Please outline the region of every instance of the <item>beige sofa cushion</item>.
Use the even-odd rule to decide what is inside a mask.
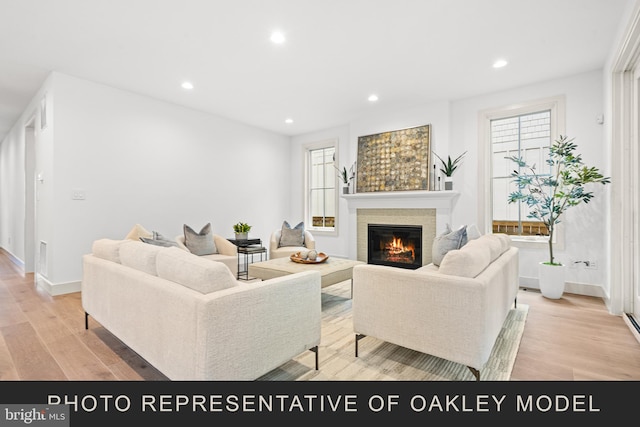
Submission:
[[[510,248],[512,244],[511,239],[508,234],[500,233],[496,233],[492,235],[496,237],[497,237],[501,243],[502,247],[502,249],[501,253],[505,252]]]
[[[171,247],[164,250],[158,253],[156,261],[157,275],[162,278],[175,282],[204,294],[233,287],[239,284],[227,266],[220,262],[215,262],[189,253],[177,247]]]
[[[451,250],[445,255],[439,267],[439,272],[443,274],[472,278],[476,277],[479,274],[491,263],[491,251],[489,242],[481,238],[477,238],[468,242],[466,245],[459,249]]]
[[[104,239],[95,240],[92,245],[92,252],[94,256],[117,263],[120,263],[120,253],[119,253],[121,245],[133,242],[133,240],[127,239],[122,240],[118,240],[103,238]]]
[[[163,247],[144,243],[141,241],[131,241],[130,243],[121,245],[119,252],[121,264],[147,273],[152,275],[157,276],[156,263],[156,256],[161,251],[167,249]]]
[[[489,251],[490,255],[490,262],[495,261],[503,252],[503,245],[500,238],[492,234],[488,234],[480,237],[478,240],[485,245]]]

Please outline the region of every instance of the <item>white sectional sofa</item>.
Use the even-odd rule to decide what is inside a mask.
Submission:
[[[321,331],[321,278],[318,272],[310,271],[253,283],[238,282],[224,263],[210,261],[175,247],[163,247],[130,240],[99,239],[93,243],[92,252],[83,256],[83,275],[81,295],[86,327],[89,315],[171,380],[254,380],[307,350],[315,351],[315,369],[318,369],[318,348]]]
[[[448,251],[438,267],[431,263],[416,270],[367,264],[355,266],[353,270],[353,320],[355,337],[355,352],[358,357],[358,341],[369,336],[417,351],[429,354],[468,366],[479,381],[481,370],[487,361],[507,315],[516,302],[518,287],[519,265],[518,248],[511,246],[510,238],[506,235],[490,234],[471,240],[459,249]]]

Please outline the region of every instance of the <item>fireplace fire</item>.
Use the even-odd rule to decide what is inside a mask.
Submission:
[[[412,269],[416,269],[422,266],[422,226],[404,225],[396,225],[368,224],[368,263]]]

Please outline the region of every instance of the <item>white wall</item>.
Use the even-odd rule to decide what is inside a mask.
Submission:
[[[250,235],[267,241],[272,230],[279,227],[283,218],[290,217],[290,169],[278,166],[290,164],[291,151],[288,137],[247,126],[233,121],[54,72],[51,79],[52,113],[55,117],[55,138],[45,147],[37,146],[37,170],[44,169],[44,182],[40,191],[47,198],[37,203],[38,239],[47,239],[49,264],[47,280],[53,294],[73,290],[81,277],[81,255],[91,251],[91,243],[98,238],[123,238],[137,222],[170,238],[180,234],[185,223],[197,230],[211,221],[214,233],[233,238],[232,225],[240,220],[253,226]],[[8,140],[2,144],[2,162],[21,163],[20,154],[4,153],[21,146],[18,123]],[[20,198],[24,191],[7,192],[2,186],[2,200],[24,204]],[[19,170],[6,171],[3,167],[1,180],[23,181]],[[7,215],[0,217],[3,248],[6,244]],[[72,190],[85,191],[86,200],[71,200]],[[16,208],[15,218],[18,222],[25,215]],[[50,171],[46,162],[50,162],[54,169]]]
[[[26,252],[25,235],[25,225],[28,221],[25,209],[26,202],[25,135],[25,128],[32,120],[35,124],[35,157],[34,162],[47,179],[53,177],[52,164],[54,123],[49,119],[46,129],[40,130],[40,101],[47,92],[48,115],[50,119],[53,115],[51,85],[52,77],[48,77],[0,145],[0,246],[12,255],[14,259],[24,265]],[[41,187],[36,185],[37,195],[44,214],[48,211],[52,197],[51,193],[44,192]],[[36,218],[37,222],[35,226],[41,230],[40,238],[46,241],[50,236],[51,225],[42,218]]]
[[[250,236],[267,240],[271,231],[281,225],[283,218],[295,223],[303,218],[303,174],[302,145],[331,138],[339,139],[339,165],[350,165],[357,159],[357,138],[363,135],[427,124],[432,124],[432,149],[442,155],[468,152],[463,165],[455,175],[456,189],[462,192],[453,212],[453,225],[477,223],[477,179],[478,111],[561,94],[566,95],[566,134],[575,137],[587,163],[599,167],[607,175],[607,149],[603,142],[603,127],[594,120],[604,110],[602,70],[590,72],[498,93],[461,100],[435,102],[403,110],[375,112],[343,126],[291,138],[256,129],[225,119],[57,73],[50,78],[0,148],[0,243],[18,258],[23,257],[24,191],[23,128],[29,116],[35,114],[42,91],[47,91],[51,103],[49,127],[36,136],[36,170],[43,172],[45,180],[38,188],[37,240],[46,240],[49,245],[49,269],[47,278],[53,286],[78,282],[81,274],[81,255],[89,251],[91,242],[100,237],[122,238],[136,222],[171,237],[181,233],[184,222],[197,228],[211,221],[216,233],[232,237],[232,223],[243,221],[254,225]],[[558,253],[560,259],[595,259],[600,267],[596,270],[571,269],[567,281],[602,286],[607,276],[606,226],[606,189],[598,188],[596,198],[590,203],[569,211],[565,217],[567,249]],[[337,256],[351,256],[355,251],[355,242],[350,236],[346,202],[340,199],[338,236],[317,236],[319,249]],[[525,278],[535,277],[534,264],[545,256],[546,250],[521,250],[521,275]],[[73,189],[85,190],[85,201],[70,200]]]
[[[446,153],[448,148],[449,132],[449,102],[443,101],[415,107],[411,109],[390,111],[373,112],[367,116],[343,126],[303,135],[292,137],[292,191],[291,195],[292,205],[292,212],[297,213],[297,218],[303,219],[304,212],[303,191],[303,169],[301,164],[303,160],[303,152],[302,145],[330,139],[338,139],[338,167],[346,166],[347,170],[357,159],[357,149],[358,137],[383,132],[431,124],[432,128],[431,144],[433,150],[439,153]],[[338,236],[332,236],[314,234],[318,250],[341,257],[347,257],[355,259],[356,243],[353,238],[355,234],[353,230],[349,230],[350,225],[348,208],[345,200],[339,197],[338,218]],[[299,221],[294,218],[295,224]]]
[[[342,127],[292,138],[293,159],[298,158],[301,144],[334,137],[340,139],[340,165],[350,165],[357,157],[357,140],[358,136],[428,124],[432,125],[432,150],[442,156],[457,156],[467,150],[464,161],[454,176],[455,190],[462,192],[452,213],[452,226],[478,223],[478,113],[483,110],[560,95],[566,95],[566,134],[575,138],[587,165],[599,167],[604,174],[608,175],[607,155],[602,125],[596,123],[596,116],[604,112],[602,69],[589,72],[502,92],[462,100],[434,102],[409,109],[374,113]],[[568,211],[565,218],[566,249],[556,251],[559,260],[596,260],[599,268],[593,271],[582,268],[569,269],[566,280],[578,286],[570,291],[589,293],[598,292],[607,276],[606,225],[607,218],[606,207],[608,197],[607,188],[600,186],[593,189],[596,195],[592,202]],[[320,236],[317,245],[321,250],[331,253],[353,255],[355,251],[355,233],[351,235],[342,227],[348,222],[342,219],[338,237]],[[545,259],[547,250],[522,249],[521,253],[520,272],[523,279],[537,278],[537,262]],[[292,205],[298,207],[302,216],[302,175],[298,163],[294,162],[291,172],[293,182]],[[339,215],[343,219],[348,217],[345,201],[341,199]]]
[[[598,167],[606,175],[610,175],[607,161],[607,149],[604,143],[604,128],[596,122],[596,116],[604,112],[604,94],[602,69],[502,92],[453,102],[451,107],[452,125],[452,141],[469,151],[464,165],[456,175],[456,182],[462,182],[464,186],[458,187],[463,193],[453,213],[455,224],[478,223],[478,197],[477,177],[478,165],[473,160],[478,158],[478,113],[483,110],[562,95],[566,98],[566,135],[573,137],[586,165]],[[565,249],[553,252],[562,263],[567,263],[571,260],[591,260],[597,262],[598,268],[593,270],[582,267],[567,269],[567,282],[602,286],[605,280],[608,253],[605,246],[606,234],[608,189],[602,185],[588,188],[594,191],[595,197],[591,202],[568,210],[563,220],[565,231]],[[521,249],[520,261],[520,274],[522,278],[537,279],[537,263],[546,259],[548,253],[546,249]]]

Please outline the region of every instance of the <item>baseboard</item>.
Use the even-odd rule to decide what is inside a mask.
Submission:
[[[36,280],[37,285],[46,291],[53,296],[60,295],[77,292],[80,292],[81,288],[81,281],[77,281],[57,284],[54,284],[44,277],[38,274]]]
[[[605,300],[606,296],[601,286],[597,285],[571,282],[565,282],[565,292],[573,294],[597,297]],[[521,288],[527,288],[539,290],[538,278],[520,277],[519,282]]]
[[[25,265],[23,261],[17,257],[12,253],[6,249],[1,247],[0,246],[0,251],[4,252],[10,260],[12,262],[19,267],[23,269],[24,269]]]

